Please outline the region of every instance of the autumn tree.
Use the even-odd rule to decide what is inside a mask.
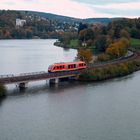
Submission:
[[[128,46],[129,46],[129,41],[127,39],[123,38],[119,40],[114,43],[110,44],[108,48],[106,49],[106,53],[111,56],[116,58],[126,55]]]
[[[77,54],[77,58],[81,60],[81,61],[85,61],[86,63],[90,63],[88,62],[92,61],[93,57],[93,55],[90,49],[79,49]]]

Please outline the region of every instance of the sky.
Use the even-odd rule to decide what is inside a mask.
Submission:
[[[37,11],[50,13],[67,16],[79,18],[86,18],[105,17],[127,17],[132,18],[139,17],[140,15],[140,0],[0,0],[0,9],[19,10],[24,10]]]

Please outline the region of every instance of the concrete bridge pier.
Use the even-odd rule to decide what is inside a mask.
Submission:
[[[23,83],[19,83],[18,86],[20,90],[23,90],[27,88],[28,84],[27,82],[21,82]]]
[[[54,78],[56,79],[50,79],[49,81],[49,85],[50,87],[54,87],[57,88],[58,86],[59,80],[61,79],[57,78]]]
[[[49,82],[50,85],[54,85],[59,83],[59,78],[54,78],[56,79],[50,79]]]

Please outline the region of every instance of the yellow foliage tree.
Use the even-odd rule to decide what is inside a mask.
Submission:
[[[88,63],[93,59],[93,55],[91,51],[92,50],[86,49],[79,49],[78,51],[77,58],[81,60],[82,61],[86,61],[84,62]]]
[[[129,46],[129,41],[127,39],[124,38],[120,39],[120,40],[116,42],[111,44],[106,50],[106,53],[116,58],[126,55],[128,46]]]

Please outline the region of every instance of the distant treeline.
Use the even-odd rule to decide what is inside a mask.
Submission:
[[[102,24],[85,24],[81,23],[79,26],[78,32],[78,36],[76,37],[71,35],[65,35],[60,38],[60,41],[62,45],[68,47],[66,46],[74,47],[72,46],[70,46],[72,40],[77,39],[78,44],[77,45],[79,46],[73,46],[76,48],[81,48],[79,47],[86,46],[91,48],[95,48],[100,51],[103,52],[111,45],[109,44],[115,43],[118,39],[123,38],[130,40],[130,38],[135,38],[140,39],[140,18],[132,19],[123,18],[121,19],[115,20],[106,25]]]

